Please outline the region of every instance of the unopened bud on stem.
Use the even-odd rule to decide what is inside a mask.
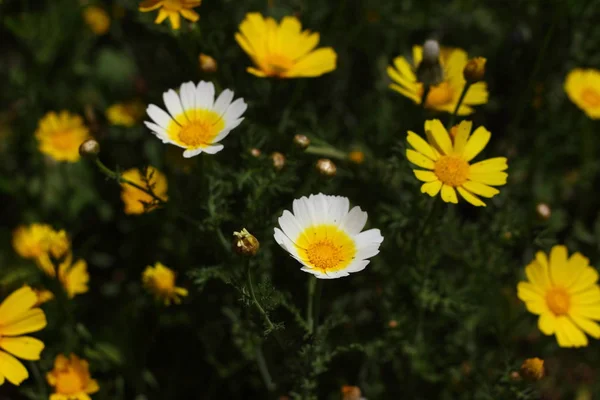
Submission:
[[[79,148],[79,152],[82,158],[95,159],[100,152],[100,146],[98,142],[94,139],[88,139],[81,144]]]
[[[233,233],[234,237],[233,247],[235,252],[241,255],[248,256],[254,256],[258,252],[260,245],[259,241],[243,227],[242,231]]]
[[[463,74],[465,79],[468,83],[475,83],[483,80],[485,73],[485,69],[486,59],[482,57],[475,57],[477,58],[470,59],[466,65],[463,70]]]

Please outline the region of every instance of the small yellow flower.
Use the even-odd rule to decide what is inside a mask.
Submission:
[[[532,381],[537,381],[543,378],[545,374],[544,360],[537,358],[530,358],[525,360],[521,366],[520,371],[522,376],[526,379]]]
[[[44,328],[47,323],[45,313],[39,308],[34,307],[39,298],[30,287],[25,286],[17,290],[7,297],[0,305],[0,386],[7,380],[15,385],[19,385],[29,376],[28,372],[21,362],[16,359],[13,355],[25,360],[35,361],[40,359],[40,354],[44,347],[44,343],[36,338],[21,335],[38,331]]]
[[[168,184],[165,175],[153,167],[149,166],[146,170],[146,179],[142,176],[142,171],[136,168],[130,169],[121,174],[123,178],[129,181],[151,190],[153,193],[164,201],[167,201],[167,196]],[[124,204],[124,210],[126,214],[141,214],[156,208],[155,201],[150,195],[126,183],[121,183],[122,188],[121,197]]]
[[[578,68],[571,71],[567,77],[564,86],[566,92],[571,101],[586,113],[590,119],[600,119],[600,70],[594,69],[580,69]]]
[[[140,12],[149,12],[160,8],[158,15],[155,21],[156,24],[160,24],[168,17],[170,21],[172,28],[176,30],[180,29],[180,14],[186,19],[193,22],[199,21],[200,16],[192,9],[201,5],[201,0],[145,0],[140,3],[139,8]]]
[[[344,385],[346,386],[342,386],[341,390],[342,400],[364,400],[360,388],[357,386]]]
[[[188,291],[183,288],[175,286],[175,272],[166,267],[162,263],[157,262],[154,267],[148,265],[142,275],[142,280],[144,285],[148,291],[155,295],[158,300],[162,300],[167,307],[172,302],[176,304],[182,303],[180,297],[184,297],[188,295]]]
[[[109,30],[111,22],[110,18],[108,14],[103,8],[95,6],[89,6],[84,9],[83,13],[83,17],[85,22],[92,31],[97,35],[102,35],[106,34]]]
[[[37,297],[37,302],[35,303],[35,307],[37,307],[45,303],[54,299],[54,294],[50,291],[46,289],[38,289],[32,288]]]
[[[600,326],[596,321],[600,321],[600,288],[597,283],[598,279],[598,272],[589,265],[589,260],[577,252],[569,258],[566,246],[558,245],[553,247],[548,258],[544,252],[538,252],[534,260],[525,269],[528,281],[518,283],[518,297],[524,302],[529,312],[539,315],[538,326],[540,331],[546,335],[555,335],[560,347],[580,347],[588,345],[588,340],[584,332],[596,339],[600,338]]]
[[[365,161],[365,156],[363,152],[358,150],[354,150],[356,151],[351,151],[348,155],[348,159],[352,162],[356,164],[361,164]]]
[[[466,82],[463,75],[463,71],[468,62],[468,55],[463,49],[442,48],[440,52],[440,63],[444,71],[444,81],[437,85],[431,87],[426,100],[426,108],[453,113]],[[423,95],[423,84],[417,81],[415,72],[422,60],[423,48],[419,46],[413,46],[413,66],[405,57],[400,56],[393,60],[395,66],[388,66],[387,73],[394,82],[390,84],[390,88],[409,98],[416,104],[421,104],[421,99]],[[471,85],[458,111],[459,116],[472,114],[475,110],[470,106],[485,104],[488,100],[487,83],[479,82]]]
[[[111,106],[106,110],[106,118],[112,125],[119,126],[132,127],[140,121],[144,114],[144,104],[139,101],[135,100],[130,102],[118,103]]]
[[[69,298],[73,298],[76,295],[86,293],[88,290],[89,275],[87,271],[87,262],[81,259],[72,264],[73,259],[72,254],[68,254],[64,261],[58,266],[58,278]]]
[[[470,164],[471,160],[477,156],[485,147],[490,139],[491,133],[482,126],[477,128],[471,136],[472,122],[463,120],[457,127],[455,136],[450,135],[438,119],[425,121],[426,141],[414,132],[408,131],[407,141],[413,149],[408,149],[406,153],[408,160],[412,163],[427,170],[412,170],[419,181],[425,182],[421,187],[421,192],[426,193],[433,197],[441,191],[441,197],[445,202],[458,203],[456,191],[467,201],[475,206],[486,206],[476,195],[491,198],[500,192],[491,186],[500,186],[505,184],[508,174],[502,171],[507,170],[507,159],[503,157],[497,157]]]
[[[256,67],[248,67],[247,71],[255,76],[262,77],[296,78],[305,77],[316,77],[335,70],[337,55],[331,47],[320,48],[314,51],[319,41],[319,34],[301,30],[302,26],[296,17],[284,17],[279,26],[273,18],[264,18],[260,13],[248,13],[239,28],[240,32],[235,34],[235,39],[245,52],[250,56]]]
[[[475,57],[477,58],[470,59],[467,63],[463,70],[464,79],[468,82],[475,83],[483,80],[485,74],[485,70],[486,58],[480,57]]]
[[[199,63],[200,69],[204,72],[208,73],[212,73],[216,72],[218,67],[217,64],[216,60],[212,57],[203,53],[202,52],[199,56]]]
[[[55,273],[51,258],[58,259],[64,256],[70,248],[70,242],[65,231],[55,231],[50,225],[44,224],[33,224],[28,226],[19,226],[13,233],[13,238],[12,242],[15,250],[21,257],[29,259],[35,260],[38,266],[49,276],[54,276]]]
[[[35,135],[38,141],[38,147],[40,151],[58,161],[76,162],[80,159],[79,148],[80,144],[90,137],[88,129],[85,126],[81,117],[62,110],[59,114],[52,112],[47,113],[39,122]]]
[[[73,354],[68,358],[61,354],[56,357],[53,370],[47,374],[46,378],[50,386],[54,387],[54,393],[50,395],[50,400],[91,400],[89,395],[95,393],[99,390],[99,386],[96,380],[92,379],[89,370],[89,363]]]

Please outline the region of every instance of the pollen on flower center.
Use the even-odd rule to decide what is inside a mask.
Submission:
[[[333,272],[344,268],[352,262],[356,253],[356,246],[353,238],[333,224],[324,224],[320,225],[314,225],[307,228],[300,235],[296,241],[296,245],[300,256],[305,263],[315,269],[321,270],[323,272]]]
[[[66,394],[74,394],[80,392],[83,388],[83,383],[80,375],[72,368],[68,368],[67,372],[62,372],[58,374],[56,384],[56,389],[57,393]]]
[[[316,267],[325,270],[335,268],[343,259],[342,253],[341,249],[329,240],[324,240],[312,244],[307,250],[307,255],[310,262]]]
[[[596,107],[600,106],[600,94],[596,91],[590,88],[586,88],[582,91],[581,96],[582,100],[588,105],[592,107]]]
[[[456,156],[443,156],[438,160],[436,162],[434,168],[434,173],[442,183],[455,187],[460,186],[467,181],[469,173],[469,166],[468,162],[461,158]]]
[[[560,287],[556,287],[549,290],[546,295],[546,302],[548,307],[554,314],[558,316],[563,315],[568,313],[570,306],[570,296],[564,288]]]
[[[272,75],[279,75],[287,71],[294,66],[294,62],[290,58],[277,54],[270,54],[266,57],[265,61],[268,65]]]
[[[443,82],[438,85],[429,87],[431,88],[427,96],[426,103],[427,106],[439,106],[447,104],[452,102],[453,96],[453,91],[448,82]],[[422,99],[423,93],[423,86],[421,85],[418,90],[418,97]]]
[[[220,131],[220,126],[208,119],[198,119],[200,120],[195,120],[182,127],[179,136],[179,140],[188,146],[193,148],[208,145],[212,142],[214,138]]]

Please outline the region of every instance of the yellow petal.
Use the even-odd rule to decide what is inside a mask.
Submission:
[[[169,15],[169,11],[168,13],[165,9],[161,9],[158,14],[154,22],[156,23],[154,24],[161,24]]]
[[[4,300],[0,305],[0,326],[4,326],[20,318],[30,309],[34,306],[37,300],[37,297],[34,291],[28,286],[25,286],[15,291]]]
[[[179,13],[175,12],[171,12],[169,15],[169,19],[172,27],[174,30],[178,30],[180,27],[180,17]]]
[[[593,305],[595,304],[600,305],[600,288],[596,285],[592,285],[586,290],[571,294],[571,303],[573,306],[588,305]]]
[[[526,275],[528,279],[540,292],[544,293],[551,287],[551,283],[547,266],[543,265],[536,260],[530,263],[525,269]]]
[[[507,161],[506,157],[495,157],[497,158],[492,158],[481,161],[470,165],[470,172],[475,173],[479,173],[498,172],[506,170],[508,168]]]
[[[258,77],[267,77],[267,75],[262,71],[252,67],[247,67],[246,71]]]
[[[25,368],[22,363],[12,356],[7,353],[0,351],[0,375],[3,375],[8,381],[17,386],[18,386],[25,380],[29,377],[28,371]]]
[[[410,64],[405,57],[399,56],[394,59],[393,62],[395,67],[402,76],[409,81],[416,83],[417,81],[416,76]]]
[[[469,176],[470,180],[481,183],[493,186],[501,186],[506,184],[507,180],[508,174],[504,172],[489,172],[487,173],[470,173]]]
[[[546,335],[550,335],[554,333],[556,329],[556,319],[555,315],[551,312],[548,312],[541,314],[538,320],[538,327],[542,333]]]
[[[589,319],[581,317],[575,314],[570,314],[569,316],[576,325],[582,330],[591,336],[597,339],[600,339],[600,325],[597,323]]]
[[[595,304],[591,305],[572,305],[569,311],[571,313],[578,316],[598,321],[600,321],[600,304]]]
[[[326,47],[315,50],[299,60],[286,74],[287,77],[316,77],[332,71],[336,69],[337,53],[330,47]]]
[[[551,249],[550,258],[550,275],[551,279],[555,286],[560,286],[565,287],[568,280],[570,272],[567,268],[567,263],[568,255],[567,248],[562,245],[556,245]]]
[[[560,347],[582,347],[588,345],[588,339],[580,329],[576,327],[572,321],[568,317],[564,316],[556,317],[556,336]]]
[[[32,337],[23,336],[14,338],[8,337],[0,338],[0,347],[10,353],[22,359],[29,360],[39,360],[41,351],[44,349],[44,342]]]
[[[576,252],[569,258],[567,267],[570,272],[569,277],[565,284],[565,288],[571,288],[572,286],[577,280],[582,272],[587,268],[589,268],[589,259],[584,256],[580,252]]]
[[[420,99],[417,94],[416,91],[411,91],[400,86],[396,84],[393,83],[389,85],[389,88],[395,91],[412,100],[417,104],[420,104]]]
[[[417,178],[418,179],[423,182],[430,182],[438,180],[438,177],[432,172],[431,171],[413,170],[414,173]]]
[[[457,155],[462,155],[470,134],[472,127],[472,121],[463,121],[458,125],[456,137],[454,139],[454,153],[459,154]]]
[[[489,141],[491,137],[491,132],[481,126],[475,130],[473,134],[469,139],[466,145],[464,150],[463,157],[468,161],[469,161],[476,157],[485,147]]]
[[[466,201],[475,206],[481,206],[485,207],[486,205],[482,200],[469,191],[461,187],[456,188],[459,193]]]
[[[386,70],[389,77],[395,82],[401,86],[409,90],[416,92],[419,86],[414,80],[407,79],[407,78],[400,74],[397,70],[390,66],[388,66]]]
[[[472,181],[468,181],[463,184],[464,188],[475,194],[488,198],[492,197],[499,193],[499,190],[481,183]]]
[[[438,180],[436,181],[426,183],[421,186],[421,191],[422,193],[426,193],[432,197],[436,196],[439,192],[442,187],[442,182]]]
[[[163,0],[146,0],[141,3],[140,2],[139,9],[140,11],[145,12],[151,11],[161,7]]]
[[[583,268],[576,279],[569,288],[570,293],[574,293],[581,292],[587,289],[596,284],[598,280],[598,272],[593,268],[588,266],[588,267]]]
[[[426,130],[430,132],[436,143],[444,154],[451,154],[453,149],[452,144],[450,137],[448,133],[443,125],[440,120],[436,119],[426,122]]]
[[[442,187],[441,194],[442,199],[446,202],[451,203],[457,204],[458,203],[458,199],[456,193],[456,192],[453,187],[444,184]]]
[[[38,331],[44,328],[47,324],[46,318],[44,312],[39,308],[35,308],[29,310],[22,314],[17,318],[12,320],[9,324],[2,325],[0,328],[0,334],[3,336],[15,336]]]
[[[426,169],[433,170],[435,165],[433,161],[420,153],[410,149],[409,148],[406,152],[407,157],[410,162],[418,166]]]
[[[525,302],[528,301],[544,300],[544,292],[538,287],[529,282],[519,282],[517,286],[517,295],[519,299]]]
[[[199,14],[192,10],[188,9],[181,9],[180,12],[183,17],[188,20],[194,22],[198,21],[200,17]]]
[[[408,131],[407,141],[415,150],[424,155],[432,160],[437,160],[438,158],[434,152],[432,148],[422,137],[411,131]]]

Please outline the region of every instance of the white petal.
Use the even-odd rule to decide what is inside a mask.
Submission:
[[[292,242],[279,228],[274,228],[274,237],[277,243],[285,250],[291,255],[295,258],[300,261],[295,245]]]
[[[368,260],[361,260],[357,259],[352,262],[348,267],[343,270],[350,273],[352,273],[362,271],[368,265],[370,261]]]
[[[171,89],[163,94],[163,99],[168,111],[175,120],[181,125],[189,123],[183,111],[181,103],[180,98],[174,90]]]
[[[244,102],[243,98],[239,98],[232,103],[230,105],[227,109],[224,115],[226,125],[228,125],[235,120],[239,118],[243,115],[247,108],[247,104]]]
[[[360,209],[360,207],[356,206],[344,217],[340,225],[340,229],[345,231],[351,235],[356,235],[363,229],[365,225],[367,220],[368,214]]]
[[[184,151],[183,156],[185,158],[190,158],[195,156],[203,152],[204,149],[200,148],[195,148],[197,149],[186,149],[188,150]]]
[[[147,108],[146,112],[154,122],[164,129],[168,129],[170,123],[171,123],[172,119],[169,114],[162,109],[151,103]]]
[[[189,120],[195,120],[195,107],[196,109],[195,101],[196,87],[193,82],[182,83],[180,90],[180,96],[183,108]]]
[[[223,114],[227,109],[231,103],[231,102],[235,93],[228,89],[225,89],[219,96],[215,102],[213,109],[213,111],[219,115],[223,115]]]
[[[157,125],[153,123],[145,121],[145,125],[150,129],[152,133],[164,143],[170,143],[182,148],[186,147],[179,144],[172,140],[164,129]]]
[[[200,109],[212,109],[214,101],[215,89],[213,83],[209,82],[201,81],[196,88],[195,97],[196,95],[196,107]]]
[[[285,210],[282,215],[278,220],[280,226],[283,232],[292,242],[298,239],[299,235],[303,232],[303,228],[296,219],[292,213],[287,210]]]
[[[202,149],[202,151],[208,154],[215,154],[223,149],[225,147],[221,144],[217,144],[215,145],[211,145],[206,147]]]
[[[365,260],[374,256],[378,254],[379,252],[379,244],[375,243],[377,244],[372,244],[361,248],[357,250],[357,252],[355,256],[356,259],[361,260]]]
[[[344,270],[332,272],[327,272],[325,273],[319,270],[308,268],[302,268],[303,271],[308,272],[314,275],[319,279],[336,279],[342,277],[348,276],[350,274]]]
[[[349,208],[349,202],[348,198],[340,196],[327,196],[327,200],[329,204],[329,209],[328,213],[330,222],[334,224],[339,225],[344,217],[348,212]]]
[[[240,118],[230,122],[226,122],[226,124],[225,129],[230,130],[232,130],[241,124],[241,123],[244,119],[245,118]]]
[[[212,144],[217,143],[223,139],[227,136],[228,136],[231,131],[230,129],[226,129],[222,131],[213,139]]]
[[[309,213],[310,213],[312,222],[315,226],[316,225],[324,224],[329,222],[328,213],[329,206],[327,196],[321,193],[310,195],[307,201]]]
[[[311,216],[308,209],[307,202],[307,198],[303,196],[299,199],[295,199],[292,206],[294,215],[299,223],[303,228],[307,228],[313,224],[312,221]]]
[[[379,229],[372,229],[362,232],[355,236],[355,239],[359,248],[373,244],[381,244],[384,239],[381,234]]]

